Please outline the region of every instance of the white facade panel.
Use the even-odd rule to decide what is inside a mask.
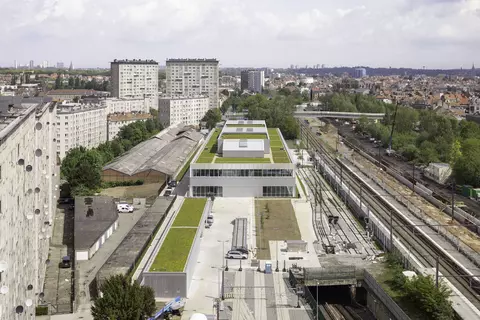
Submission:
[[[76,257],[76,261],[84,261],[89,259],[88,252],[89,251],[75,251],[76,256],[74,257]]]
[[[107,98],[100,101],[100,104],[105,105],[107,114],[122,113],[140,112],[145,113],[149,113],[151,103],[150,99],[127,99],[111,98]]]
[[[56,109],[55,104],[31,104],[22,106],[23,110],[16,110],[21,116],[17,117],[7,126],[3,126],[3,117],[0,121],[0,260],[6,263],[7,269],[2,273],[0,286],[5,286],[9,289],[7,294],[0,294],[0,305],[3,309],[1,320],[8,320],[19,319],[14,311],[17,306],[22,306],[29,313],[35,313],[35,306],[37,302],[37,295],[43,291],[46,263],[48,256],[49,242],[52,232],[56,202],[54,189],[57,184],[58,178],[55,153],[55,117]],[[25,304],[26,299],[32,299],[34,304],[28,308]],[[27,290],[28,285],[32,285],[32,290]]]

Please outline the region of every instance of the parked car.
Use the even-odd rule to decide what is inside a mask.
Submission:
[[[134,207],[132,205],[128,204],[117,204],[117,208],[118,212],[123,213],[132,213],[134,211]]]
[[[70,268],[71,266],[71,261],[70,256],[64,256],[61,261],[59,267],[62,268]]]
[[[173,188],[177,186],[177,182],[174,180],[170,180],[172,181],[169,181],[167,185],[169,186],[167,187],[173,187]]]
[[[230,251],[226,254],[226,258],[231,259],[247,259],[248,257],[248,255],[240,252],[241,251]]]
[[[170,190],[166,190],[164,194],[165,197],[168,197],[172,195],[172,191]]]
[[[208,222],[211,226],[213,224],[214,220],[214,216],[211,214],[209,214],[207,218],[207,224]]]

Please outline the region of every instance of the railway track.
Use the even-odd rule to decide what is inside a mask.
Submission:
[[[438,260],[439,266],[439,272],[445,277],[478,309],[480,309],[479,295],[480,291],[478,286],[471,287],[471,277],[466,275],[463,270],[440,251],[431,240],[420,234],[415,235],[413,225],[412,229],[404,227],[394,228],[395,237],[401,239],[403,244],[409,247],[412,253],[423,266],[434,268],[436,264],[435,257],[443,257]],[[319,141],[311,130],[305,124],[301,123],[302,133],[308,137],[309,143],[315,147],[316,152],[329,167],[337,176],[342,176],[343,183],[347,185],[353,190],[368,189],[366,185],[355,177],[350,175],[347,170],[342,170],[342,166]],[[390,209],[383,199],[379,199],[368,192],[363,192],[363,200],[376,214],[381,222],[387,226],[391,223],[395,226],[405,226],[411,224],[394,211]]]
[[[338,216],[345,222],[343,228],[339,225],[335,226],[330,225],[329,228],[330,232],[328,234],[324,225],[325,218],[322,214],[322,210],[320,209],[319,218],[314,220],[321,219],[321,225],[314,225],[318,229],[323,241],[323,236],[325,236],[328,242],[326,244],[331,246],[332,242],[328,236],[334,229],[339,238],[340,243],[344,244],[348,243],[355,244],[355,248],[344,248],[345,252],[360,254],[364,253],[369,254],[374,254],[376,253],[366,235],[365,231],[358,224],[358,223],[352,215],[346,208],[344,204],[339,201],[330,186],[325,181],[321,175],[314,168],[304,168],[299,171],[301,176],[308,186],[310,190],[314,190],[318,187],[320,187],[320,191],[315,191],[316,203],[321,204],[320,207],[324,209],[323,214]],[[333,244],[338,244],[339,241],[333,241]],[[349,231],[350,237],[348,236],[346,231]],[[327,196],[320,195],[320,192],[325,195]],[[332,205],[336,211],[332,210]],[[356,247],[358,243],[361,247]],[[362,250],[362,246],[366,250]]]
[[[369,312],[365,312],[366,307],[359,310],[350,306],[345,306],[340,304],[336,304],[322,303],[319,309],[320,309],[325,320],[374,320],[375,318],[371,316]]]

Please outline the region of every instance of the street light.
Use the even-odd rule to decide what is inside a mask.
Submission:
[[[227,241],[228,244],[229,240],[217,240],[217,241],[222,243],[222,268],[225,268],[225,253],[224,246]]]

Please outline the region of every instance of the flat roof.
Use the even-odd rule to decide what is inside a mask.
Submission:
[[[226,125],[261,125],[266,126],[266,122],[263,120],[227,120],[226,123]]]
[[[166,62],[167,64],[172,63],[182,62],[183,63],[218,63],[220,62],[216,59],[212,58],[197,58],[199,59],[191,58],[169,58],[171,59],[167,59]]]
[[[137,59],[127,60],[129,59],[120,60],[114,59],[114,61],[110,63],[113,64],[136,64],[155,65],[159,65],[157,64],[159,63],[152,59],[153,60],[145,60]]]
[[[149,268],[150,272],[160,271],[161,272],[180,272],[184,271],[187,260],[204,211],[207,200],[206,198],[185,198],[181,208],[177,214],[173,223],[156,255]]]
[[[103,281],[113,275],[122,274],[127,274],[135,264],[141,253],[142,249],[144,249],[153,234],[157,226],[161,222],[172,202],[173,197],[157,197],[157,198],[151,207],[147,209],[143,216],[138,221],[123,240],[107,261],[101,268],[98,273],[99,286]]]
[[[105,233],[108,228],[118,220],[118,214],[116,206],[112,197],[104,196],[93,196],[89,197],[75,197],[74,240],[74,250],[86,250],[93,246],[98,239]]]

